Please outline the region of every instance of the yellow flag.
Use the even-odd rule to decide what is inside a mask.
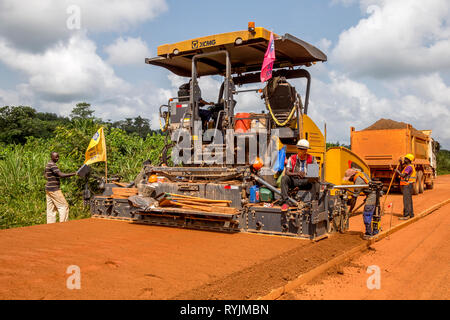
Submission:
[[[103,127],[101,127],[94,135],[91,140],[85,154],[85,162],[83,162],[87,165],[97,162],[106,161],[106,144],[104,135],[103,131]]]

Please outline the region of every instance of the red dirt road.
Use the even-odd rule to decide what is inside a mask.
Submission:
[[[372,250],[340,266],[335,267],[327,273],[296,290],[287,294],[283,299],[392,299],[450,299],[450,205],[447,205],[411,225],[372,245]],[[380,271],[380,289],[368,289],[366,280],[373,275],[373,271],[366,273],[368,266],[378,266]]]
[[[246,234],[227,234],[132,224],[125,222],[91,219],[85,219],[66,223],[19,228],[0,231],[0,299],[245,299],[263,295],[321,264],[363,243],[358,232],[343,235],[334,234],[328,239],[313,243],[306,240]],[[450,175],[438,178],[434,189],[414,198],[416,214],[450,197]],[[70,265],[79,265],[81,272],[81,290],[68,290],[65,282],[70,275],[65,272]],[[361,215],[351,218],[351,230],[363,231]],[[396,213],[401,212],[401,196],[396,194],[393,198]],[[382,222],[383,227],[389,226],[389,219],[384,215]],[[427,282],[437,281],[431,272]],[[431,254],[438,255],[433,247],[427,247]],[[416,240],[417,236],[412,232],[411,239]],[[426,234],[430,230],[421,230]],[[414,224],[404,229],[409,230]],[[398,222],[394,217],[394,224]]]
[[[254,236],[246,234],[235,235],[132,224],[126,222],[110,221],[95,219],[86,219],[66,223],[5,230],[1,232],[0,245],[0,299],[9,299],[164,299],[236,271],[243,269],[271,257],[275,254],[301,246],[307,242],[295,239]],[[71,265],[78,265],[81,270],[81,290],[68,290],[66,286],[66,270]]]

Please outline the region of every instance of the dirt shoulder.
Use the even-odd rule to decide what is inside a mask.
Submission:
[[[348,262],[335,267],[309,283],[285,295],[282,299],[358,299],[450,299],[450,205],[446,205],[432,214],[372,245],[371,250]],[[367,273],[368,266],[378,266],[380,273],[380,289],[368,289],[367,280],[374,272]]]

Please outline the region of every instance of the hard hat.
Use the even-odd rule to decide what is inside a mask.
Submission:
[[[253,168],[258,171],[259,170],[263,167],[263,163],[261,159],[258,157],[257,156],[253,164],[252,165]]]
[[[296,146],[297,146],[298,149],[309,149],[310,147],[309,143],[306,139],[302,139],[298,141]]]
[[[405,157],[406,158],[410,160],[412,162],[413,162],[415,158],[413,154],[409,153],[410,154],[406,154]]]

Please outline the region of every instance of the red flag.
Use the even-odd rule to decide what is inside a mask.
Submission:
[[[272,77],[272,74],[273,64],[275,60],[275,54],[274,39],[272,31],[271,33],[269,43],[265,54],[260,76],[261,82],[264,82],[268,80]]]

